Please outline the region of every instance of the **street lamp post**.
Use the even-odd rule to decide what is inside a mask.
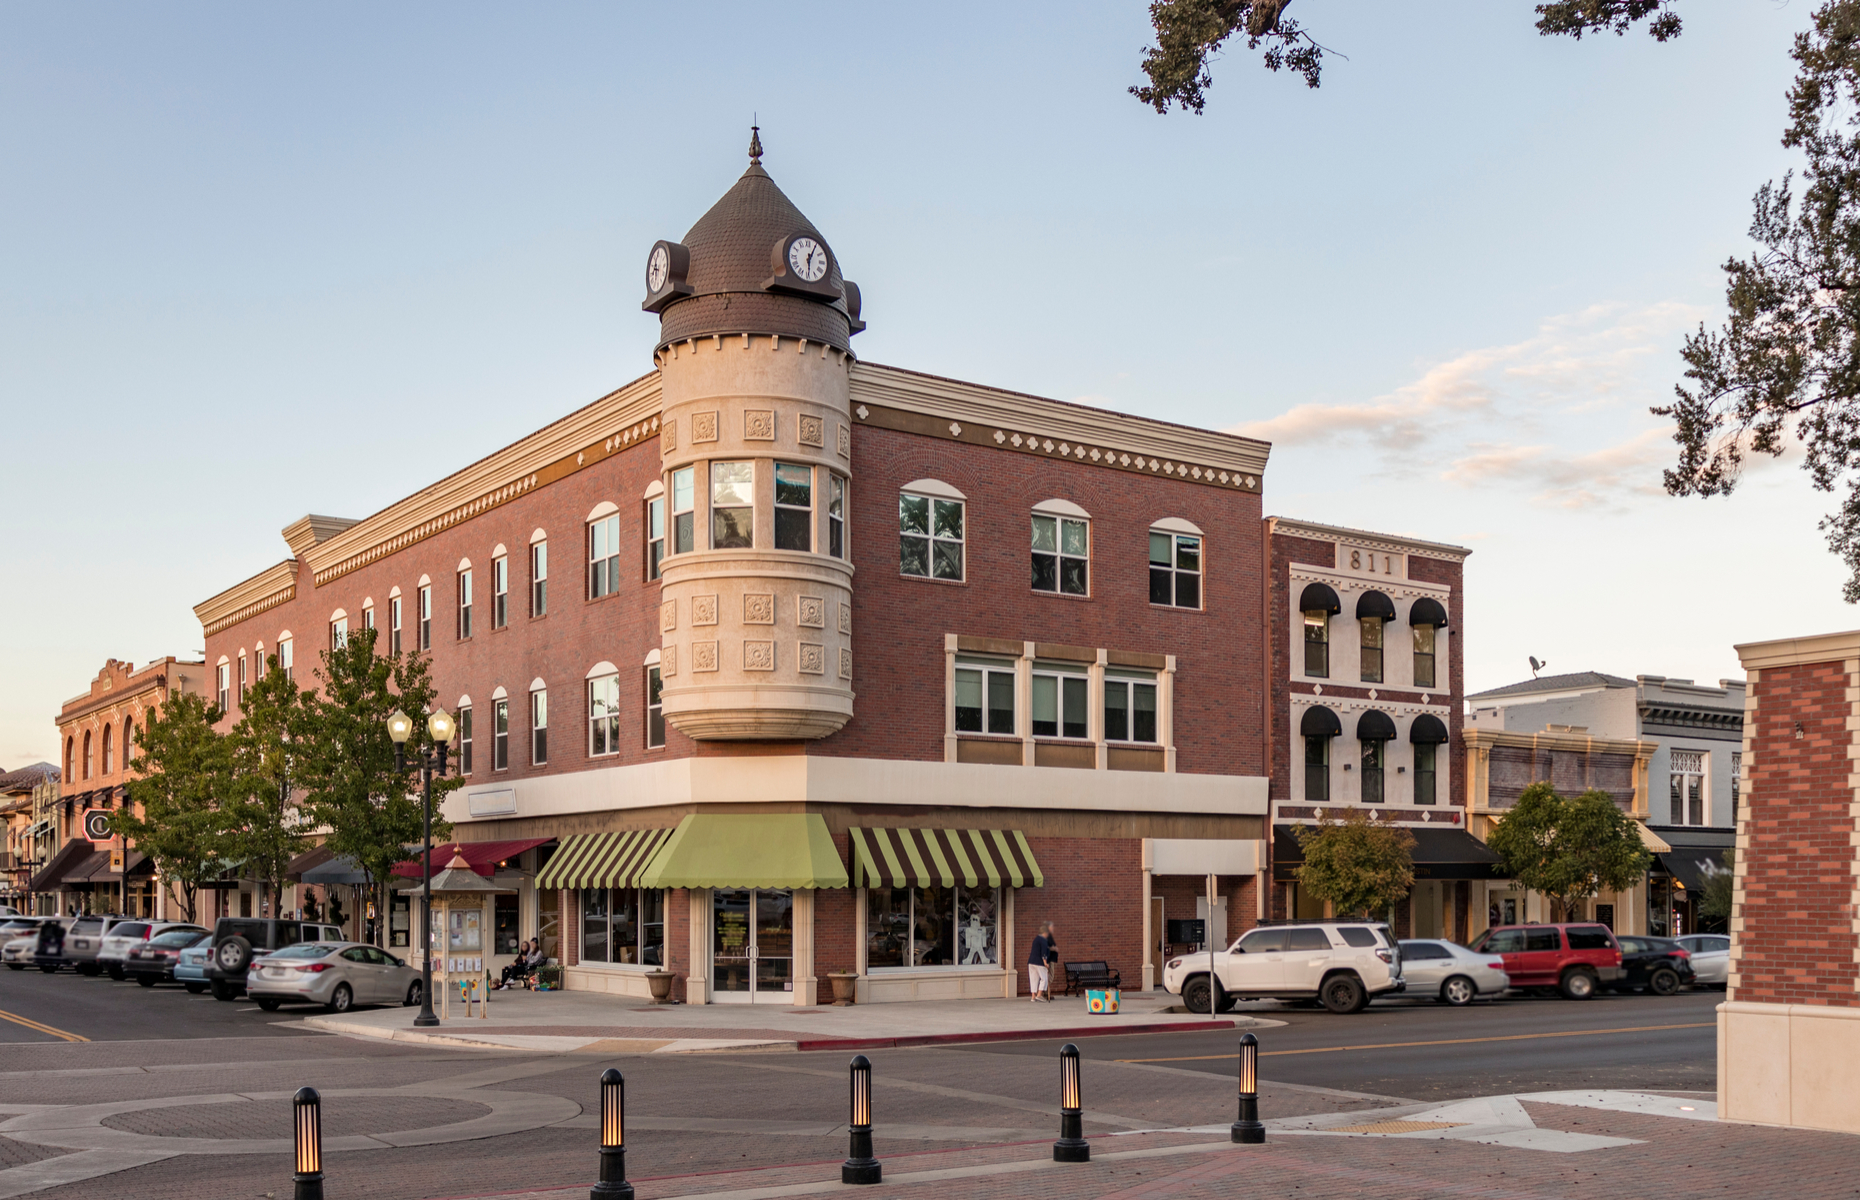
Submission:
[[[422,792],[424,863],[421,930],[422,966],[421,1010],[413,1022],[415,1027],[438,1026],[440,1022],[432,1007],[431,936],[432,847],[431,837],[432,799],[432,781],[435,770],[442,778],[447,770],[447,751],[456,723],[442,707],[431,714],[427,724],[432,744],[419,749]],[[413,731],[413,720],[397,709],[387,720],[389,735],[395,746],[397,769],[404,772],[406,768],[405,746]]]

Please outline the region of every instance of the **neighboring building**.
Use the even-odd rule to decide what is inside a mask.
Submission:
[[[118,839],[94,842],[86,837],[86,812],[124,808],[138,733],[173,692],[201,693],[205,686],[205,665],[168,656],[137,669],[129,662],[109,659],[84,693],[64,703],[57,720],[62,756],[62,793],[41,820],[49,820],[43,861],[29,885],[42,907],[57,913],[119,911],[138,916],[161,916],[167,908],[154,878],[152,861]]]
[[[1634,917],[1620,929],[1676,937],[1715,925],[1699,912],[1698,901],[1708,875],[1721,868],[1722,852],[1731,847],[1737,808],[1745,690],[1741,680],[1721,680],[1716,687],[1652,674],[1627,678],[1586,671],[1525,681],[1469,696],[1469,725],[1476,729],[1535,735],[1553,732],[1648,744],[1634,814],[1648,829],[1656,858]],[[1624,747],[1618,754],[1639,754]],[[1634,788],[1616,788],[1624,796]]]
[[[1467,937],[1473,882],[1492,878],[1495,856],[1467,832],[1461,720],[1464,602],[1463,563],[1470,550],[1416,539],[1273,517],[1265,523],[1269,572],[1271,783],[1274,811],[1271,916],[1310,918],[1326,915],[1323,903],[1298,888],[1295,871],[1304,860],[1293,830],[1352,809],[1364,809],[1415,834],[1416,882],[1411,896],[1390,915],[1400,936]]]
[[[4,846],[0,850],[0,902],[27,912],[33,911],[29,886],[32,873],[40,863],[35,796],[48,781],[55,785],[58,773],[52,764],[42,762],[17,770],[0,773],[0,829],[4,829]]]
[[[1218,907],[1255,908],[1267,809],[1266,636],[1260,502],[1266,443],[858,361],[848,339],[862,328],[859,293],[822,237],[763,171],[755,144],[749,169],[682,240],[650,248],[646,307],[662,319],[653,372],[362,521],[309,516],[285,530],[293,557],[197,606],[210,662],[227,673],[229,722],[261,661],[309,679],[319,651],[371,624],[386,647],[430,652],[441,699],[461,719],[454,759],[469,783],[445,801],[463,856],[508,892],[448,918],[445,955],[497,966],[516,937],[541,936],[573,987],[645,996],[647,969],[669,967],[682,1000],[815,1003],[829,973],[853,974],[860,1001],[1016,994],[1037,925],[1055,919],[1063,958],[1108,960],[1132,984],[1151,979],[1165,921],[1193,913],[1156,875],[1214,877]],[[390,944],[408,947],[418,921],[399,893],[386,910]]]
[[[1860,1133],[1860,1102],[1856,1104],[1851,1065],[1860,1059],[1860,886],[1860,799],[1853,766],[1860,747],[1860,631],[1739,645],[1737,649],[1748,679],[1736,835],[1731,961],[1726,1002],[1718,1006],[1717,1115],[1725,1120]]]

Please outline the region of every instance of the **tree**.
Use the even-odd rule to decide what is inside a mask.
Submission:
[[[1341,818],[1294,829],[1306,861],[1297,869],[1298,884],[1316,898],[1330,902],[1337,915],[1373,915],[1382,913],[1409,894],[1415,878],[1411,853],[1416,841],[1406,829],[1371,820],[1366,812],[1352,809]]]
[[[298,688],[288,672],[280,669],[275,653],[266,660],[266,670],[247,692],[243,714],[231,734],[231,763],[225,807],[231,856],[243,859],[248,875],[267,884],[278,917],[287,865],[301,850],[310,824],[294,800],[303,765],[298,743],[307,729],[307,694]]]
[[[1309,88],[1319,87],[1326,49],[1284,12],[1292,0],[1155,0],[1149,10],[1158,45],[1145,48],[1142,66],[1150,84],[1130,87],[1130,93],[1162,114],[1175,104],[1199,114],[1205,109],[1205,91],[1212,83],[1210,61],[1231,37],[1244,36],[1248,50],[1264,50],[1262,62],[1270,71],[1288,70],[1302,77]],[[1545,35],[1565,35],[1579,40],[1586,33],[1613,32],[1620,36],[1643,19],[1655,40],[1663,42],[1680,35],[1682,21],[1671,9],[1675,0],[1559,0],[1536,5],[1538,31]]]
[[[1702,917],[1715,921],[1727,921],[1731,915],[1733,905],[1735,848],[1727,848],[1721,854],[1722,869],[1709,871],[1699,901],[1699,912]]]
[[[1546,781],[1530,784],[1486,839],[1490,848],[1501,857],[1507,872],[1530,889],[1548,897],[1554,905],[1553,919],[1562,920],[1581,902],[1605,890],[1624,892],[1642,880],[1652,857],[1642,844],[1635,822],[1604,792],[1592,789],[1572,798],[1564,798]]]
[[[1675,403],[1652,411],[1674,419],[1678,464],[1663,475],[1671,495],[1727,496],[1735,489],[1747,454],[1781,455],[1792,432],[1805,448],[1805,467],[1815,488],[1830,493],[1845,479],[1847,492],[1837,511],[1820,522],[1831,548],[1850,569],[1842,591],[1847,602],[1860,602],[1860,364],[1860,132],[1856,131],[1855,105],[1860,99],[1860,0],[1823,0],[1808,31],[1797,36],[1792,52],[1799,72],[1788,94],[1790,118],[1782,143],[1806,154],[1799,203],[1790,174],[1757,190],[1750,236],[1761,248],[1746,261],[1726,261],[1728,321],[1714,334],[1701,327],[1683,346],[1688,385],[1677,386]]]
[[[111,820],[113,832],[135,842],[136,848],[153,860],[160,880],[180,888],[187,921],[195,922],[199,887],[222,874],[228,832],[222,802],[230,772],[231,748],[229,739],[214,728],[224,713],[198,695],[178,691],[148,716],[137,740],[138,753],[127,766],[141,776],[128,783],[131,804],[113,813]]]
[[[397,708],[416,715],[415,731],[407,749],[412,753],[431,742],[425,723],[416,717],[434,707],[437,698],[429,674],[430,661],[414,652],[384,656],[376,655],[377,630],[365,629],[350,633],[343,645],[324,653],[317,694],[304,702],[308,721],[298,749],[305,766],[303,804],[315,823],[326,829],[325,848],[356,861],[383,890],[394,863],[406,857],[404,847],[424,836],[417,769],[399,770],[386,722]],[[462,778],[434,779],[435,807],[444,794],[464,784]],[[451,824],[436,818],[432,829],[436,838],[449,836]],[[407,754],[411,768],[418,753]]]

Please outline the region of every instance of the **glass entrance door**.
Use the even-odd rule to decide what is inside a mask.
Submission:
[[[713,961],[712,992],[715,1002],[793,1002],[793,896],[788,889],[719,889],[713,892]]]

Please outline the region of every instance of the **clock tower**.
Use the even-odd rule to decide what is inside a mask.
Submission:
[[[661,478],[652,508],[665,523],[660,614],[664,714],[671,724],[697,740],[799,740],[830,736],[853,713],[852,567],[847,539],[851,487],[850,337],[861,330],[859,290],[845,278],[827,240],[779,189],[761,164],[760,130],[753,130],[748,170],[679,242],[660,241],[647,253],[645,310],[659,314],[662,334],[655,356],[662,382]]]

